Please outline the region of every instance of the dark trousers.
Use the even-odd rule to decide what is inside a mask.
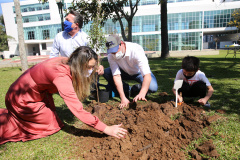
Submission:
[[[207,91],[207,87],[205,82],[201,81],[198,81],[194,83],[190,86],[189,83],[185,82],[183,82],[183,84],[181,88],[179,89],[178,90],[179,95],[181,91],[182,93],[182,97],[197,97],[204,98],[206,95]]]

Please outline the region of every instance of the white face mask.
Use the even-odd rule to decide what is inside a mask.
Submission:
[[[91,68],[89,71],[88,69],[88,73],[84,76],[87,77],[88,77],[92,74],[93,70]]]
[[[121,59],[124,55],[125,54],[121,51],[120,51],[115,54],[113,54],[113,57],[116,61],[117,60]]]

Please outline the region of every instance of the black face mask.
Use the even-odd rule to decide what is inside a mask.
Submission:
[[[196,72],[195,71],[194,75],[190,76],[185,76],[187,75],[183,74],[186,79],[190,79],[195,76]]]

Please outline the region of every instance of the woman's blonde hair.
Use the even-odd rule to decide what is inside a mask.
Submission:
[[[95,59],[97,63],[98,59],[98,57],[96,53],[90,48],[86,46],[80,46],[82,47],[78,47],[71,55],[67,63],[70,67],[72,78],[73,86],[76,93],[80,101],[85,99],[90,93],[90,85],[92,81],[94,73],[95,73],[96,69],[96,67],[94,67],[94,69],[91,75],[92,76],[87,77],[88,73],[88,64],[91,59]]]

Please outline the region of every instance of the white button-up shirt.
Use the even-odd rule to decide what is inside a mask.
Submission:
[[[174,82],[174,84],[176,80],[183,80],[191,85],[194,83],[198,81],[202,81],[207,84],[205,85],[207,86],[211,86],[211,84],[205,74],[205,73],[199,70],[197,71],[195,75],[191,78],[190,79],[186,79],[183,73],[183,69],[180,69],[177,73]]]
[[[72,37],[66,32],[64,31],[57,34],[54,40],[52,48],[50,55],[50,58],[57,57],[59,56],[59,52],[62,57],[69,57],[75,49],[81,46],[87,46],[89,42],[88,37],[87,39],[88,35],[86,33],[80,30],[78,33],[77,33]]]
[[[108,54],[108,62],[109,62],[112,73],[113,76],[121,74],[120,69],[120,68],[124,71],[130,75],[134,75],[140,73],[141,71],[142,76],[151,73],[147,58],[143,49],[141,46],[135,43],[129,42],[125,42],[126,48],[126,52],[124,57],[118,60],[116,60],[114,59],[112,54]]]

